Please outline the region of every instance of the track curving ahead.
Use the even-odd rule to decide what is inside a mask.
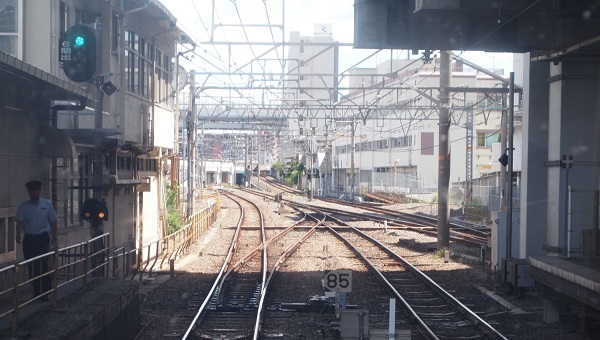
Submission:
[[[228,192],[221,192],[228,197],[235,196],[234,200],[240,208],[241,214],[228,254],[219,274],[209,293],[200,307],[182,339],[195,338],[221,338],[224,332],[232,337],[257,338],[258,319],[262,290],[266,282],[267,266],[267,253],[264,226],[262,213],[257,205],[247,200]],[[253,207],[253,212],[249,214],[242,206],[242,202]],[[253,249],[250,253],[242,253],[244,247]],[[260,257],[256,256],[260,253]]]

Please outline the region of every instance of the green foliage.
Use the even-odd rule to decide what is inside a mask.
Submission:
[[[475,207],[483,206],[484,204],[481,199],[478,198],[474,198],[467,202],[466,206],[477,206]]]
[[[283,163],[281,159],[277,159],[277,161],[271,165],[271,168],[278,171],[283,172],[285,164]]]
[[[284,164],[279,158],[272,166],[273,169],[281,171],[280,172],[282,183],[287,185],[292,186],[297,184],[299,179],[299,175],[302,174],[305,168],[303,163],[299,161],[295,160]]]
[[[432,195],[431,201],[432,203],[436,203],[438,200],[438,193],[436,192],[435,191]]]
[[[181,229],[183,220],[182,216],[179,210],[178,203],[178,192],[179,190],[177,181],[174,186],[168,185],[166,193],[167,213],[168,233],[169,235]]]

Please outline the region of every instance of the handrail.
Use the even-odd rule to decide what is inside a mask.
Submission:
[[[175,259],[188,250],[192,243],[201,237],[215,221],[220,208],[220,195],[215,200],[202,210],[186,218],[184,227],[176,232],[166,236],[141,248],[128,250],[123,247],[111,249],[110,234],[106,233],[81,243],[70,245],[5,267],[0,269],[0,318],[12,316],[12,331],[17,331],[19,322],[19,311],[34,301],[40,299],[43,295],[31,298],[23,293],[29,289],[28,284],[45,276],[51,276],[51,287],[45,294],[51,296],[53,309],[57,306],[58,290],[81,280],[82,289],[87,289],[88,284],[93,277],[99,276],[125,279],[131,274],[133,266],[137,266],[137,272],[133,272],[132,280],[138,273],[141,279],[147,268],[151,274],[158,262],[161,269],[166,259]],[[48,270],[45,274],[29,277],[27,268],[27,264],[39,261],[49,261]],[[122,259],[122,267],[118,264]]]

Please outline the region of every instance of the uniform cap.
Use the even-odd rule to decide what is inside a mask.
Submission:
[[[41,189],[42,185],[42,184],[40,181],[34,180],[26,183],[25,186],[30,190]]]

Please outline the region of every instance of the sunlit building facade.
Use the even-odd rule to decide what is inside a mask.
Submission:
[[[104,223],[104,232],[110,233],[114,248],[131,249],[149,244],[163,236],[166,230],[164,199],[165,186],[176,158],[174,153],[176,149],[172,60],[176,53],[177,41],[181,33],[172,14],[157,0],[139,1],[102,1],[56,0],[42,1],[0,0],[0,50],[2,54],[2,82],[12,79],[26,79],[22,82],[13,82],[8,89],[20,95],[15,100],[5,91],[0,103],[0,126],[7,130],[0,147],[1,173],[6,180],[0,183],[0,213],[2,237],[10,244],[0,250],[0,261],[13,261],[19,256],[10,234],[16,206],[28,197],[23,185],[27,180],[38,179],[44,183],[42,195],[52,200],[59,216],[59,246],[81,242],[90,238],[89,223],[82,220],[79,212],[83,200],[95,196],[106,200],[110,213],[109,220]],[[67,29],[76,24],[83,24],[95,30],[97,51],[96,77],[84,82],[73,82],[66,77],[59,57],[60,45],[59,40]],[[95,170],[100,168],[102,173],[95,177]]]

